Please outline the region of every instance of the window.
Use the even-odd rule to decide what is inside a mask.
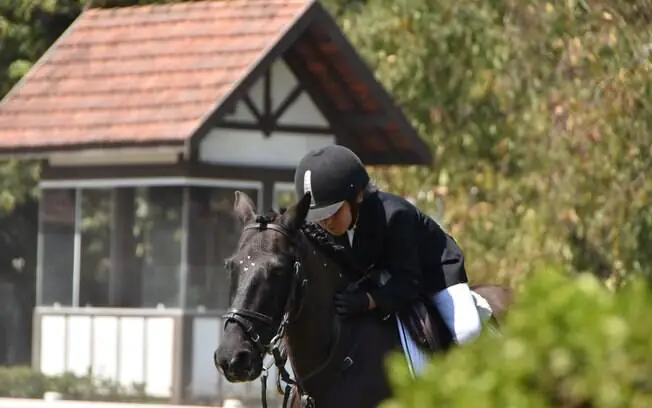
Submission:
[[[80,193],[81,201],[81,239],[80,262],[79,297],[79,305],[102,307],[111,305],[109,297],[109,287],[114,280],[115,270],[112,264],[112,250],[111,246],[112,228],[114,223],[113,200],[113,189],[81,189]]]
[[[81,232],[79,305],[99,307],[179,307],[179,276],[181,257],[181,231],[182,187],[165,187],[114,188],[98,189],[81,189]]]
[[[40,304],[45,305],[59,304],[101,307],[154,307],[161,305],[172,307],[180,307],[181,221],[183,194],[183,187],[139,187],[64,189],[44,189],[41,214],[42,247],[41,264],[42,271]],[[77,231],[75,227],[75,208],[79,209]],[[78,291],[74,290],[76,285],[75,268],[78,268]],[[75,252],[75,241],[80,246]],[[80,262],[74,262],[77,255]]]
[[[231,279],[224,267],[224,259],[232,255],[237,245],[242,229],[233,212],[235,190],[245,191],[258,205],[262,196],[262,183],[252,182],[233,183],[216,181],[198,182],[207,186],[187,186],[194,180],[180,180],[179,185],[138,187],[133,186],[97,188],[100,183],[79,184],[79,188],[44,188],[41,209],[41,221],[39,305],[110,307],[150,307],[226,309],[231,302],[236,282]],[[182,285],[182,265],[187,261],[187,281]]]
[[[141,307],[156,307],[160,305],[168,307],[181,307],[180,300],[180,281],[182,225],[183,187],[157,187],[138,188],[137,194],[136,219],[135,224],[140,245],[136,250],[136,255],[140,260],[142,267],[142,290]]]
[[[75,197],[76,193],[74,189],[63,189],[59,190],[44,190],[42,196],[40,207],[40,221],[41,243],[40,256],[41,280],[40,297],[37,301],[39,305],[45,305],[50,306],[57,303],[63,306],[69,306],[73,304],[73,282],[75,234]]]

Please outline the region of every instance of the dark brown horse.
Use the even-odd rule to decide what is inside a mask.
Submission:
[[[216,365],[229,382],[243,382],[255,380],[263,371],[263,358],[267,352],[273,352],[280,359],[278,345],[282,340],[287,349],[298,386],[296,393],[317,407],[358,408],[372,408],[390,396],[391,392],[384,366],[385,358],[389,352],[401,349],[395,319],[383,320],[373,314],[352,319],[340,320],[335,313],[332,299],[335,291],[350,283],[345,281],[341,273],[342,267],[319,242],[319,237],[312,236],[304,226],[305,217],[310,205],[310,196],[306,195],[295,205],[282,214],[274,213],[264,216],[257,216],[254,204],[246,194],[237,192],[233,209],[244,226],[236,252],[227,262],[228,268],[237,276],[238,284],[231,310],[225,316],[224,334],[214,357]],[[507,298],[500,287],[484,286],[482,295],[500,308],[499,302],[506,304]],[[294,406],[300,406],[300,399],[296,397]]]

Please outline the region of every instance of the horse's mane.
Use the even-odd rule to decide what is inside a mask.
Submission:
[[[301,228],[301,231],[311,244],[324,255],[338,264],[342,269],[350,271],[358,271],[359,268],[342,245],[339,245],[328,232],[321,228],[318,224],[312,223],[304,223]],[[277,217],[285,213],[286,208],[280,208],[278,212],[272,211],[264,216],[258,216],[264,218],[268,223],[273,221]]]

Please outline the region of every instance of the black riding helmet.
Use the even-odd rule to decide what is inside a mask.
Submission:
[[[370,179],[368,174],[362,162],[356,154],[346,147],[339,145],[332,145],[321,149],[310,151],[302,159],[296,169],[294,180],[298,199],[310,191],[312,197],[311,204],[306,220],[310,222],[315,222],[323,220],[335,214],[345,201],[354,203],[358,193],[366,187]]]

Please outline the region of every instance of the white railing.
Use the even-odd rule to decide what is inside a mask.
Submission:
[[[86,375],[90,371],[93,376],[112,380],[127,386],[137,383],[145,384],[147,394],[158,397],[171,397],[173,384],[173,368],[175,333],[175,324],[180,316],[180,312],[143,309],[62,308],[42,308],[38,307],[35,313],[38,334],[35,338],[38,356],[36,360],[37,368],[46,374],[53,375],[69,372],[79,375]]]
[[[236,398],[247,402],[247,407],[258,407],[261,390],[259,381],[241,384],[230,384],[214,368],[212,356],[219,343],[222,331],[221,312],[184,312],[178,309],[147,309],[39,307],[35,310],[34,362],[36,367],[46,374],[55,375],[67,372],[84,375],[90,371],[91,375],[119,382],[126,387],[136,383],[144,384],[146,393],[152,396],[181,400],[208,401],[220,403],[227,398]],[[276,394],[275,380],[277,372],[270,373],[268,388],[268,400],[271,407],[282,401]]]

